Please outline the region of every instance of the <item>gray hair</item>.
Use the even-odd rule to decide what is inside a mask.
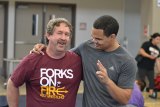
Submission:
[[[70,34],[72,34],[72,25],[71,24],[67,19],[63,18],[54,18],[50,20],[47,25],[46,32],[51,35],[53,34],[54,30],[54,29],[56,26],[60,26],[61,23],[65,23],[69,28],[70,30]]]

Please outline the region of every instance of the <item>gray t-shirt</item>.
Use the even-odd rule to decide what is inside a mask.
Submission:
[[[103,51],[101,50],[95,49],[93,44],[90,40],[82,44],[78,47],[74,49],[75,52],[80,55],[82,59],[83,69],[84,88],[83,101],[83,107],[127,107],[125,106],[120,104],[111,97],[104,85],[102,85],[96,75],[96,71],[98,70],[96,63],[97,65],[97,60],[100,60],[107,70],[109,76],[112,81],[120,87],[122,88],[131,89],[133,88],[133,84],[135,80],[136,70],[137,72],[137,66],[135,61],[134,58],[129,55],[127,51],[120,46],[119,48],[114,51],[110,52]]]

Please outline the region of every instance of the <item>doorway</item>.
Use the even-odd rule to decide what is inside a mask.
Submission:
[[[54,4],[37,4],[31,3],[33,4],[27,3],[16,3],[16,7],[15,30],[15,51],[14,56],[15,54],[15,59],[21,59],[26,55],[27,55],[32,48],[37,43],[43,42],[44,40],[45,29],[48,22],[51,18],[61,17],[65,18],[71,22],[73,26],[75,25],[75,5]],[[74,37],[73,37],[71,43],[69,49],[73,47],[74,47]],[[74,36],[74,34],[75,34],[73,31],[73,35]],[[73,30],[74,31],[75,27],[74,28]]]

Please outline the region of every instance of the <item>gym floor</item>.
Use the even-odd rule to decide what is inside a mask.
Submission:
[[[159,91],[158,95],[157,99],[155,99],[149,98],[147,93],[145,92],[143,92],[143,94],[145,101],[145,107],[159,107],[160,103],[160,93]],[[6,94],[6,87],[4,85],[4,80],[3,82],[0,78],[0,96],[5,96]],[[26,92],[25,87],[26,86],[22,86],[21,88],[20,86],[20,95],[25,95],[25,90]],[[83,93],[83,87],[81,82],[81,84],[78,92],[79,94]]]

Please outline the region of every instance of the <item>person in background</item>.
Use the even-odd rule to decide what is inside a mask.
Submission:
[[[71,50],[81,56],[83,68],[84,91],[83,96],[83,101],[82,106],[85,107],[128,107],[128,102],[132,93],[133,85],[135,80],[137,68],[136,62],[132,56],[121,46],[120,46],[117,38],[117,34],[119,29],[119,25],[116,19],[109,15],[105,15],[98,17],[93,24],[93,27],[91,31],[91,35],[92,39],[86,41],[77,47]],[[42,49],[46,46],[45,45],[39,44],[34,46],[33,50],[30,52],[43,53]],[[101,63],[103,63],[104,67],[105,68],[100,69]]]
[[[136,80],[135,82],[138,86],[141,92],[143,92],[146,87],[146,82],[143,80]]]
[[[134,84],[134,86],[131,97],[128,104],[130,105],[134,105],[136,107],[144,107],[144,96],[143,98],[142,92],[146,86],[146,85],[145,81],[136,80]]]
[[[158,97],[158,93],[160,90],[160,58],[159,56],[156,60],[155,65],[155,70],[154,83],[154,93],[156,99]]]
[[[160,58],[159,56],[156,60],[155,65],[155,76],[160,76]]]
[[[34,54],[30,54],[23,58],[23,59],[17,67],[9,79],[7,85],[7,98],[9,105],[9,107],[18,107],[19,88],[22,84],[26,83],[26,107],[75,107],[76,97],[80,82],[82,78],[82,66],[80,57],[76,54],[74,52],[66,51],[71,39],[72,27],[70,23],[66,19],[62,18],[56,18],[50,20],[47,25],[46,36],[48,40],[48,44],[47,48],[43,51],[45,55]]]
[[[143,56],[142,57],[141,61],[140,61],[137,63],[138,67],[137,80],[141,80],[145,81],[145,77],[147,77],[149,81],[149,97],[153,98],[155,97],[153,93],[154,93],[154,70],[155,62],[157,58],[160,54],[160,51],[158,46],[157,46],[160,42],[160,35],[159,33],[155,33],[152,35],[151,36],[150,40],[143,43],[139,51],[139,55]]]

